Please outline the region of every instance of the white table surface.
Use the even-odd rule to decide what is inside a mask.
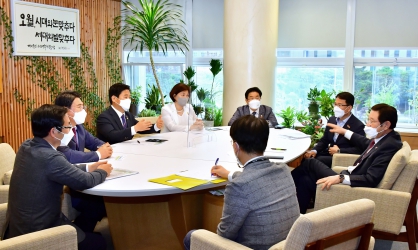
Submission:
[[[198,171],[207,172],[210,177],[210,169],[214,164],[216,159],[219,158],[218,164],[232,171],[242,171],[237,165],[229,134],[229,127],[221,127],[222,131],[205,131],[202,133],[189,133],[189,143],[187,143],[187,133],[183,132],[174,132],[151,135],[112,145],[113,149],[113,156],[107,160],[113,167],[138,171],[138,174],[105,181],[105,182],[92,188],[82,191],[85,193],[102,196],[123,197],[129,197],[148,196],[172,194],[186,192],[177,188],[150,182],[148,180],[153,178],[157,178],[179,173],[180,171],[200,169]],[[280,156],[284,156],[284,160],[270,160],[277,162],[289,162],[300,156],[303,152],[307,150],[310,144],[310,138],[294,139],[294,141],[283,136],[293,133],[300,133],[293,130],[284,129],[280,130],[274,129],[270,129],[269,140],[265,155]],[[225,182],[217,184],[205,184],[186,191],[193,191],[211,188],[225,185]],[[149,138],[167,139],[168,141],[161,143],[145,142]],[[279,151],[271,150],[272,147],[277,148],[285,148],[287,151]],[[119,160],[116,160],[118,156],[121,156]]]

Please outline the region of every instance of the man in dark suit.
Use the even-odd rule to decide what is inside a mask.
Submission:
[[[80,163],[93,162],[110,157],[113,151],[109,143],[105,143],[92,135],[84,128],[83,124],[87,115],[80,94],[75,91],[64,91],[57,96],[55,100],[55,104],[66,108],[68,116],[72,125],[78,124],[72,128],[74,134],[67,146],[61,146],[56,149],[61,152],[62,152],[70,163],[75,164]],[[76,190],[70,189],[72,207],[81,212],[73,222],[86,232],[93,232],[97,222],[102,220],[102,218],[106,216],[106,211],[103,199],[101,196],[90,195],[79,192]],[[84,152],[85,147],[91,151],[89,152]]]
[[[110,157],[113,151],[109,143],[105,143],[92,135],[84,128],[83,124],[87,115],[83,102],[81,100],[81,95],[75,91],[64,91],[57,96],[55,100],[55,105],[66,107],[68,110],[67,115],[69,116],[71,124],[76,125],[73,129],[74,136],[69,143],[68,146],[61,146],[56,149],[65,155],[69,162],[74,164],[77,163],[93,162]],[[85,148],[91,151],[89,152],[84,152]]]
[[[332,156],[337,153],[359,154],[362,152],[361,148],[357,147],[354,143],[338,133],[334,133],[330,132],[330,127],[326,127],[323,137],[318,142],[313,149],[305,153],[304,158],[315,158],[322,162],[329,167],[331,167],[332,161]],[[353,108],[355,98],[350,92],[342,92],[337,94],[334,106],[334,116],[330,117],[328,122],[350,130],[358,134],[363,136],[365,135],[364,130],[365,125],[356,117],[351,112]]]
[[[147,134],[160,132],[160,130],[163,126],[163,122],[161,116],[159,116],[156,124],[152,124],[144,119],[137,121],[133,115],[128,112],[131,103],[130,94],[130,86],[120,83],[116,83],[109,88],[109,101],[111,106],[100,114],[97,118],[97,136],[98,138],[111,144],[122,142],[127,140],[131,140],[136,133]]]
[[[331,128],[330,132],[343,135],[362,149],[363,153],[348,169],[343,171],[339,174],[330,169],[329,167],[316,159],[307,159],[303,161],[301,165],[292,171],[292,176],[295,182],[298,200],[301,213],[305,213],[309,205],[311,198],[314,198],[317,184],[322,184],[322,190],[329,189],[332,185],[340,183],[354,187],[375,187],[379,184],[383,177],[390,161],[395,153],[402,147],[401,139],[398,133],[392,130],[396,127],[397,119],[397,110],[393,107],[386,104],[377,104],[372,107],[369,115],[369,119],[365,128],[366,134],[370,139],[334,124],[326,124]]]
[[[245,100],[247,105],[242,106],[237,108],[237,109],[233,116],[228,123],[228,126],[232,126],[235,120],[243,116],[252,114],[254,116],[259,118],[263,118],[268,121],[270,127],[274,127],[274,126],[278,125],[277,120],[273,112],[271,107],[265,105],[261,105],[261,102],[260,102],[262,94],[261,90],[257,87],[253,87],[248,89],[245,93]]]
[[[86,164],[74,165],[68,162],[64,155],[55,149],[59,146],[68,143],[72,137],[70,120],[67,114],[67,109],[54,105],[45,104],[33,112],[31,116],[32,131],[34,138],[26,141],[21,145],[16,155],[13,173],[10,183],[6,229],[3,233],[5,239],[53,227],[67,224],[75,227],[77,231],[78,245],[79,249],[106,249],[106,242],[101,235],[83,231],[66,218],[61,212],[61,196],[64,184],[76,190],[88,189],[102,183],[112,170],[111,165],[106,162],[99,162],[87,165]]]

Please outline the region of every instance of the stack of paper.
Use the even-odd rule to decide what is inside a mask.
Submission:
[[[290,139],[295,139],[310,138],[311,136],[299,131],[291,129],[283,129],[283,131],[280,131],[285,133],[279,135]]]

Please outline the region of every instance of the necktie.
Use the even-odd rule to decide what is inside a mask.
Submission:
[[[127,128],[127,123],[125,118],[125,114],[122,114],[121,118],[122,120],[122,126],[125,128]]]
[[[256,116],[256,112],[255,111],[251,113],[253,114],[251,115]]]
[[[78,150],[79,149],[78,144],[78,139],[76,129],[75,127],[72,128],[74,135],[74,140],[76,144],[76,150]]]
[[[369,145],[369,146],[358,159],[354,162],[354,166],[355,166],[362,161],[364,156],[368,153],[375,144],[375,140],[373,138],[372,140]]]

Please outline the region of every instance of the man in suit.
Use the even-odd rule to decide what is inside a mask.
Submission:
[[[340,134],[356,144],[363,152],[361,156],[350,166],[339,174],[335,172],[327,166],[316,159],[305,159],[299,167],[295,168],[292,172],[292,176],[294,180],[301,213],[305,213],[309,205],[311,199],[314,198],[317,184],[322,184],[322,190],[329,189],[332,185],[340,183],[354,187],[375,187],[379,184],[383,177],[390,161],[395,153],[402,147],[401,139],[398,133],[393,130],[396,126],[397,120],[397,110],[393,107],[386,104],[376,104],[371,109],[367,125],[364,130],[370,139],[334,124],[326,124],[331,128],[330,132]]]
[[[72,128],[74,134],[67,146],[61,146],[56,149],[61,152],[62,152],[70,163],[75,164],[80,163],[93,162],[110,157],[113,151],[109,143],[105,143],[92,135],[84,128],[83,124],[87,115],[80,94],[75,91],[64,91],[57,96],[55,100],[55,104],[67,108],[67,116],[68,116],[72,125],[77,125]],[[79,192],[76,190],[70,189],[72,207],[79,211],[80,213],[73,222],[86,232],[93,232],[97,222],[102,220],[102,218],[106,216],[106,211],[103,199],[101,196],[90,195]],[[84,152],[85,147],[91,151],[89,152]]]
[[[247,104],[238,108],[228,123],[228,126],[232,126],[233,123],[239,118],[243,116],[252,114],[254,116],[259,118],[263,118],[268,121],[270,127],[274,127],[274,126],[278,125],[277,120],[273,112],[271,107],[265,105],[261,105],[261,102],[260,102],[262,94],[261,90],[257,87],[253,87],[248,89],[245,93],[245,100]]]
[[[230,172],[223,167],[218,165],[212,168],[211,173],[231,181],[226,185],[225,192],[223,213],[217,229],[217,234],[253,249],[267,249],[278,242],[284,240],[296,219],[300,216],[294,186],[288,166],[284,163],[276,164],[263,157],[267,145],[269,133],[269,127],[266,121],[250,115],[238,118],[232,125],[230,131],[234,153],[239,164],[243,166],[243,172]],[[189,250],[191,233],[190,231],[184,240],[185,248]]]
[[[136,133],[146,134],[159,132],[163,126],[163,122],[161,116],[159,116],[156,124],[152,124],[144,119],[137,121],[133,115],[128,112],[131,103],[130,94],[130,86],[120,83],[116,83],[109,88],[109,101],[111,106],[100,114],[97,118],[97,136],[98,138],[111,144],[122,142],[127,140],[131,140]]]
[[[67,114],[69,117],[72,125],[76,125],[73,129],[74,136],[69,143],[68,146],[61,146],[56,148],[66,156],[69,162],[74,164],[77,163],[93,162],[101,159],[105,159],[111,156],[113,151],[109,143],[106,143],[90,134],[83,126],[87,115],[83,102],[81,100],[81,95],[75,91],[64,91],[57,96],[55,100],[55,105],[66,107],[68,110]],[[91,151],[89,152],[84,152],[85,148]]]
[[[69,224],[76,227],[79,249],[106,249],[106,242],[101,235],[85,232],[69,221],[61,212],[61,194],[65,185],[77,190],[87,189],[102,183],[112,170],[111,165],[106,162],[99,162],[87,165],[86,164],[74,165],[68,162],[64,155],[56,150],[58,146],[67,144],[72,138],[72,128],[66,109],[55,105],[45,104],[33,112],[31,116],[32,131],[34,138],[26,141],[21,145],[16,155],[13,173],[10,183],[6,229],[3,233],[5,239],[57,226]]]
[[[337,153],[359,154],[362,152],[361,148],[357,147],[354,143],[338,133],[330,133],[330,127],[326,127],[323,137],[318,142],[313,149],[304,154],[304,158],[315,158],[322,162],[329,167],[331,167],[332,161],[332,156]],[[363,136],[365,135],[364,130],[365,125],[356,117],[351,112],[353,108],[355,98],[350,92],[342,92],[337,94],[334,106],[334,116],[330,117],[328,122],[350,130],[358,134]]]

